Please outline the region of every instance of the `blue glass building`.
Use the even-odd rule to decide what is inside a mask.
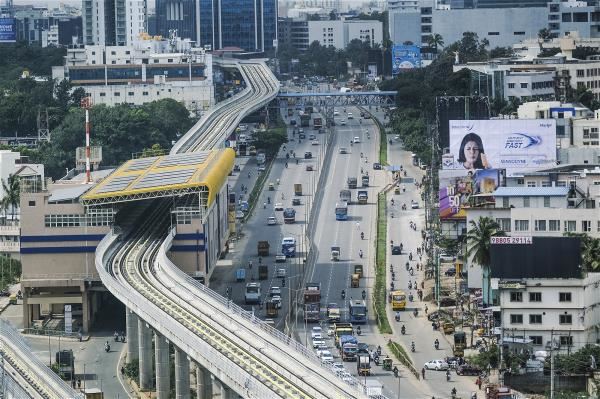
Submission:
[[[272,49],[277,38],[277,0],[156,0],[156,21],[157,33],[168,37],[170,29],[177,29],[180,37],[193,39],[201,46],[209,46],[213,49],[221,49],[227,47],[238,47],[248,51],[264,51]]]

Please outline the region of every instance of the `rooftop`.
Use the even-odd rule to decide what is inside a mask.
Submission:
[[[566,197],[570,189],[566,187],[498,187],[493,194],[496,197],[518,197],[522,196],[537,197],[535,196],[542,197],[554,196],[559,197]]]

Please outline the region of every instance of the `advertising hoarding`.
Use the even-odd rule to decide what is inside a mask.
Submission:
[[[16,42],[16,27],[14,18],[0,18],[0,43],[12,43]]]
[[[392,74],[395,75],[399,74],[403,70],[417,68],[421,68],[421,54],[420,47],[413,45],[394,45],[392,49]]]
[[[450,120],[449,125],[450,151],[442,157],[443,169],[469,170],[478,169],[489,169],[494,168],[505,169],[508,177],[520,172],[531,171],[552,167],[556,165],[556,130],[555,119],[536,119],[534,120]]]
[[[453,219],[455,220],[466,219],[466,208],[470,208],[494,205],[494,199],[491,194],[495,191],[497,187],[504,185],[504,170],[494,169],[471,170],[473,171],[457,170],[439,170],[439,213],[441,219]]]

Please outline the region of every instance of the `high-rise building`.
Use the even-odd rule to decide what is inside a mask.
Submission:
[[[273,48],[277,37],[277,0],[156,0],[156,17],[157,32],[164,36],[168,36],[171,29],[176,29],[179,37],[193,39],[200,46],[208,46],[212,49],[221,49],[227,47],[238,47],[248,51],[265,51]]]
[[[139,37],[141,33],[146,32],[146,0],[83,0],[83,8],[82,13],[84,30],[83,34],[84,38],[84,44],[94,45],[127,45],[132,43]]]

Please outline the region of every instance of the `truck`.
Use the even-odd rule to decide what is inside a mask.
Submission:
[[[352,361],[356,360],[358,341],[355,336],[349,335],[344,335],[339,338],[339,343],[341,355],[343,361]]]
[[[306,283],[304,291],[304,303],[320,303],[321,298],[320,287],[320,283]]]
[[[295,209],[291,208],[285,208],[283,212],[284,222],[286,224],[291,224],[295,223],[295,216],[296,212]]]
[[[363,187],[367,187],[369,186],[369,182],[370,180],[369,175],[365,174],[361,176],[362,186]]]
[[[320,318],[320,304],[318,303],[305,303],[304,306],[304,320],[307,322],[319,322]]]
[[[270,245],[268,241],[258,241],[257,248],[258,257],[259,256],[269,256],[269,251]]]
[[[349,190],[345,189],[340,191],[339,196],[341,201],[346,202],[349,204],[351,203],[351,193],[353,193]]]
[[[245,281],[246,275],[246,271],[244,268],[240,268],[236,270],[236,281],[240,282]]]
[[[357,187],[357,178],[355,177],[348,177],[347,179],[347,183],[348,189],[356,189]]]
[[[327,318],[328,322],[333,323],[339,322],[341,317],[340,310],[339,306],[337,304],[333,303],[327,306]]]
[[[266,265],[259,265],[258,271],[259,275],[259,280],[267,280],[268,278],[268,266]]]
[[[360,376],[370,376],[371,367],[370,364],[370,357],[367,355],[359,355],[357,358],[357,374]]]
[[[357,198],[358,204],[367,204],[368,202],[368,193],[366,190],[362,190],[357,192]]]
[[[334,338],[336,347],[340,347],[339,342],[340,344],[340,338],[347,335],[353,336],[354,330],[353,332],[353,327],[351,323],[335,323],[334,326]]]
[[[315,117],[313,120],[313,125],[314,129],[319,129],[323,127],[323,122],[321,117]]]
[[[306,113],[300,116],[300,126],[303,127],[309,127],[311,118],[309,113]]]
[[[297,256],[296,255],[296,239],[293,237],[284,237],[282,240],[281,249],[282,247],[282,254],[286,256],[286,258],[293,257]]]
[[[256,157],[258,165],[261,165],[265,163],[266,161],[266,156],[264,152],[258,152],[256,155]]]
[[[295,184],[294,185],[294,192],[295,196],[302,196],[302,184],[297,183]]]

